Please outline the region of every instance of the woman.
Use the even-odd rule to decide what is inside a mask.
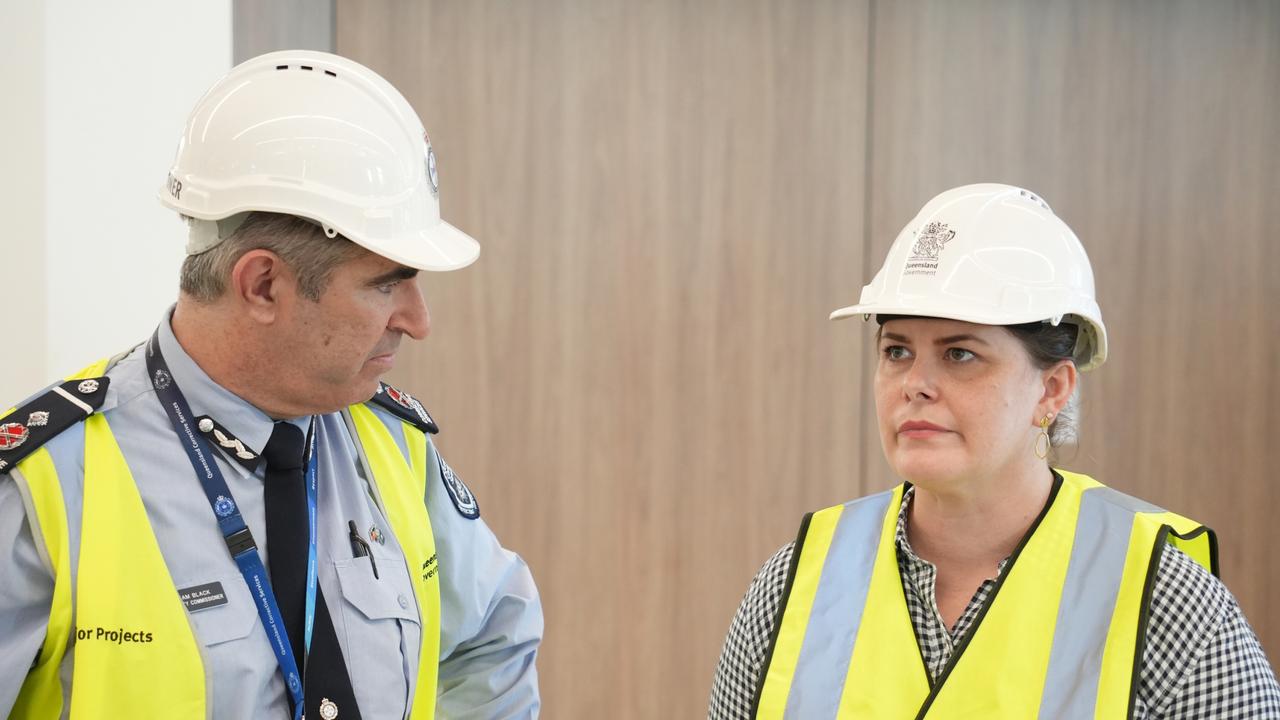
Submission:
[[[906,483],[892,490],[806,516],[797,541],[782,548],[757,574],[733,621],[718,668],[709,709],[712,720],[732,718],[1245,718],[1280,717],[1280,689],[1256,637],[1216,573],[1216,539],[1206,527],[1047,464],[1050,447],[1073,436],[1079,372],[1097,368],[1106,358],[1106,339],[1088,258],[1072,231],[1034,194],[1008,185],[984,184],[952,189],[931,200],[897,237],[882,268],[856,304],[831,316],[877,318],[879,359],[874,384],[879,431],[888,463]]]

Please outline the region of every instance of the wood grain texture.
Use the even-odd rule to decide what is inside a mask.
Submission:
[[[400,88],[420,112],[438,155],[444,217],[481,240],[484,254],[472,269],[422,279],[436,321],[431,339],[404,354],[394,379],[421,396],[442,424],[441,451],[476,491],[486,518],[505,543],[529,560],[543,596],[548,628],[540,664],[546,716],[558,718],[696,717],[703,713],[724,632],[753,572],[778,546],[792,539],[802,513],[858,494],[862,338],[834,331],[825,316],[855,296],[863,277],[868,18],[866,2],[651,2],[566,0],[540,3],[468,2],[339,3],[337,51],[372,66]]]
[[[279,50],[302,49],[333,52],[335,41],[335,0],[232,0],[233,42],[233,63],[238,64],[258,55]]]
[[[1280,651],[1280,559],[1271,536],[1280,490],[1269,474],[1270,439],[1280,421],[1276,357],[1280,357],[1280,255],[1274,238],[1280,219],[1280,5],[1269,2],[951,2],[875,2],[872,62],[868,274],[878,266],[896,233],[931,196],[951,186],[990,180],[1022,185],[1040,193],[1074,229],[1091,255],[1112,352],[1101,370],[1084,375],[1083,433],[1079,448],[1066,448],[1062,465],[1211,525],[1220,535],[1224,577],[1274,660]],[[883,486],[891,481],[883,459],[869,451],[867,473]],[[879,447],[873,424],[864,425],[868,447]]]

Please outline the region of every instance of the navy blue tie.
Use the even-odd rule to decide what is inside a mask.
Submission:
[[[361,719],[347,669],[323,594],[317,586],[312,642],[309,656],[304,650],[306,580],[309,545],[308,513],[304,472],[304,435],[300,429],[290,423],[278,422],[262,454],[266,462],[264,497],[268,559],[272,586],[295,657],[304,670],[305,716],[313,718],[323,717],[319,709],[321,701],[327,701],[337,708],[342,720]]]

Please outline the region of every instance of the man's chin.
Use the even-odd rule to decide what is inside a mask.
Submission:
[[[331,398],[325,398],[325,408],[316,410],[316,414],[325,414],[339,411],[349,406],[363,403],[371,399],[379,389],[379,376],[369,377],[365,374],[359,381],[351,383],[340,391],[332,394]]]
[[[350,401],[347,405],[362,403],[371,399],[377,392],[380,386],[381,372],[371,378],[364,379],[358,386],[354,387],[350,396]]]

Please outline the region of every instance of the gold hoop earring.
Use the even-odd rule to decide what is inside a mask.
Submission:
[[[1046,459],[1052,447],[1052,443],[1047,431],[1051,420],[1052,415],[1047,415],[1041,420],[1040,427],[1041,429],[1036,439],[1034,451],[1037,457],[1041,459]]]

